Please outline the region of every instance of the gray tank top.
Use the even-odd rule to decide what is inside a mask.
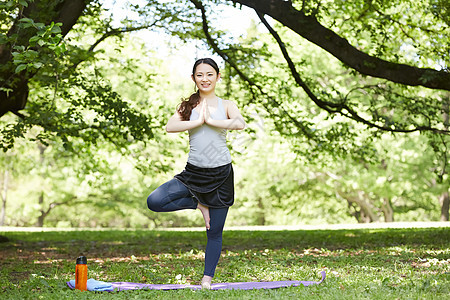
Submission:
[[[202,125],[193,129],[189,130],[189,136],[190,150],[188,160],[189,163],[198,167],[207,168],[212,168],[222,166],[231,163],[231,156],[228,148],[226,144],[226,140],[227,130],[210,126],[206,124],[202,124]],[[218,97],[218,108],[211,114],[211,118],[217,120],[223,120],[228,119],[224,108],[222,99]],[[200,117],[198,113],[194,108],[191,113],[190,120],[196,120]]]

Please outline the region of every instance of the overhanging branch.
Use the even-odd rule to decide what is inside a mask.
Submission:
[[[277,42],[284,57],[287,62],[296,83],[303,88],[305,92],[316,105],[330,113],[338,113],[342,115],[371,127],[385,131],[407,133],[418,131],[431,131],[439,133],[448,134],[450,133],[448,130],[441,130],[427,126],[419,126],[409,129],[397,128],[393,128],[376,124],[359,116],[357,112],[344,103],[334,103],[321,100],[316,96],[302,79],[288,53],[285,45],[278,34],[265,19],[263,15],[256,11],[257,15]]]
[[[319,23],[315,17],[311,15],[307,15],[302,11],[295,9],[290,1],[278,0],[231,0],[231,2],[241,4],[254,9],[259,13],[268,15],[275,19],[301,36],[325,50],[334,56],[348,66],[363,74],[379,78],[383,78],[393,82],[411,86],[422,86],[433,89],[440,89],[450,91],[450,73],[429,68],[420,68],[404,64],[390,62],[370,55],[357,49],[346,40],[331,30]]]
[[[376,124],[361,117],[352,109],[343,103],[335,103],[324,101],[316,97],[299,75],[295,68],[295,66],[289,56],[285,47],[277,33],[273,30],[267,22],[266,22],[275,38],[279,44],[285,58],[297,83],[301,86],[312,100],[320,107],[331,113],[340,113],[342,115],[371,127],[390,132],[408,133],[418,131],[428,131],[443,134],[450,134],[450,131],[434,128],[427,126],[417,126],[411,129],[399,128],[393,128]],[[240,70],[238,66],[232,61],[224,51],[220,49],[209,33],[209,27],[206,16],[205,8],[200,0],[190,0],[201,12],[202,20],[202,27],[208,43],[213,49],[217,53],[236,71],[238,75],[252,87],[256,88],[257,91],[263,95],[283,111],[283,112],[309,139],[313,138],[313,134],[309,130],[309,129],[287,112],[278,101],[263,91],[262,87],[261,87]],[[266,109],[269,114],[273,115],[272,109]]]

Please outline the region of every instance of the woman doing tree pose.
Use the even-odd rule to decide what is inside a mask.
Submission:
[[[215,93],[216,84],[220,78],[219,69],[215,61],[209,58],[196,60],[191,77],[199,90],[191,95],[187,101],[182,101],[175,113],[169,120],[166,127],[167,132],[180,132],[188,130],[190,149],[187,163],[185,169],[151,193],[147,200],[148,209],[157,212],[166,212],[187,209],[199,209],[203,216],[207,231],[207,242],[205,254],[205,262],[204,275],[202,279],[202,287],[209,289],[222,249],[222,233],[228,209],[234,202],[234,192],[233,171],[230,153],[226,144],[226,130],[241,130],[245,128],[245,122],[237,107],[233,102],[219,98]]]

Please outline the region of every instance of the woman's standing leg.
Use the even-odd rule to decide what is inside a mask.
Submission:
[[[206,285],[210,284],[220,257],[222,248],[222,237],[223,229],[225,222],[228,210],[228,208],[209,208],[210,220],[210,228],[207,232],[207,244],[205,254],[205,262],[204,277],[202,281],[202,286],[206,281]]]

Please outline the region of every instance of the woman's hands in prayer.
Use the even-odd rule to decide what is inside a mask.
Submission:
[[[202,102],[200,109],[200,113],[199,117],[200,125],[201,125],[204,123],[209,124],[211,119],[209,108],[207,103],[206,99],[203,99]]]

